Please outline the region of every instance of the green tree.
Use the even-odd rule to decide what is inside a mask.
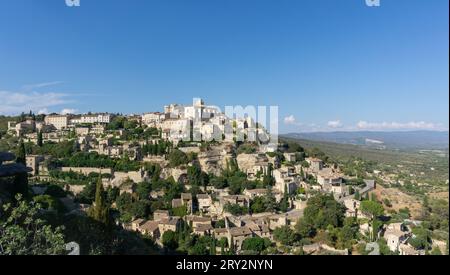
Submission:
[[[150,201],[146,200],[140,200],[133,202],[131,205],[130,214],[135,218],[147,218],[148,214],[149,216],[150,206]]]
[[[252,200],[251,205],[251,209],[252,213],[256,213],[255,214],[264,212],[265,210],[266,212],[266,207],[264,202],[264,198],[262,197],[256,197]]]
[[[201,169],[198,164],[197,166],[195,163],[195,165],[189,166],[187,170],[188,179],[190,184],[196,186],[200,186],[201,182],[201,177],[202,173]]]
[[[50,210],[55,210],[61,212],[62,212],[64,208],[63,207],[60,201],[56,198],[54,198],[49,195],[38,195],[33,198],[33,202],[34,201],[39,204],[42,208]]]
[[[361,202],[361,211],[363,211],[365,213],[370,215],[372,220],[373,219],[376,218],[384,214],[384,210],[383,206],[379,203],[375,201],[370,201],[366,200]]]
[[[20,163],[24,165],[26,165],[26,152],[25,145],[22,138],[20,141],[17,149],[16,158],[16,163]]]
[[[140,200],[144,200],[149,199],[150,193],[152,190],[152,184],[149,182],[140,182],[136,187],[136,193],[138,196]]]
[[[257,252],[255,253],[259,254],[265,250],[266,248],[270,246],[270,240],[268,241],[260,237],[251,237],[253,238],[248,238],[243,241],[242,245],[242,249],[248,251]]]
[[[43,135],[42,131],[39,131],[37,137],[37,145],[40,147],[44,146],[43,145]]]
[[[302,238],[309,238],[313,237],[316,233],[316,230],[313,225],[305,220],[305,219],[302,218],[297,222],[296,227],[296,231],[301,237]]]
[[[214,188],[218,189],[222,189],[228,186],[227,179],[223,177],[213,177],[210,179],[210,183]]]
[[[287,212],[287,211],[289,207],[289,196],[287,190],[287,186],[285,186],[284,189],[284,193],[283,198],[280,203],[280,211],[284,213]]]
[[[228,239],[226,237],[222,237],[219,241],[219,243],[218,243],[221,249],[221,255],[224,255],[225,253],[225,248],[229,247],[228,246]]]
[[[133,201],[132,195],[129,193],[126,192],[119,195],[116,200],[116,205],[119,211],[122,212],[127,212],[131,211],[131,209]]]
[[[284,245],[292,245],[297,239],[297,237],[294,231],[288,226],[283,226],[275,229],[273,233],[274,237],[274,239]]]
[[[89,182],[84,188],[77,196],[76,198],[77,202],[83,203],[86,204],[92,204],[95,199],[96,189],[96,183],[92,182]]]
[[[277,205],[276,199],[274,194],[273,193],[271,188],[269,188],[268,191],[267,195],[263,198],[265,209],[266,212],[272,212],[272,213],[276,211]]]
[[[120,194],[120,189],[117,187],[109,187],[106,192],[107,192],[107,196],[106,196],[108,204],[110,204],[114,203]]]
[[[59,227],[54,228],[39,217],[40,209],[39,205],[34,202],[29,203],[23,200],[21,195],[16,195],[17,206],[13,207],[10,203],[3,206],[4,211],[0,217],[0,255],[60,255],[65,254],[65,245],[64,236],[62,232],[63,228]]]
[[[308,200],[307,206],[304,211],[304,216],[303,218],[308,225],[316,229],[326,230],[328,226],[336,227],[340,227],[344,221],[345,215],[345,207],[341,204],[334,200],[333,196],[320,194],[313,197]]]
[[[214,223],[214,228],[225,228],[226,226],[225,221],[226,220],[222,219],[217,221]]]
[[[242,191],[244,183],[247,181],[246,176],[237,175],[237,174],[228,178],[228,182],[230,190],[230,194],[236,195],[234,194],[240,194]]]
[[[171,151],[168,157],[170,167],[177,167],[181,165],[186,165],[188,162],[188,156],[183,152],[177,149],[175,149]]]
[[[185,217],[187,215],[188,211],[186,206],[185,205],[175,208],[173,208],[172,211],[173,216],[181,217]]]
[[[162,237],[162,242],[164,246],[165,247],[169,249],[174,250],[178,247],[178,240],[177,233],[173,231],[169,230],[165,232],[164,233]]]
[[[215,236],[214,232],[211,239],[210,250],[210,255],[216,255],[217,241],[215,237]]]
[[[372,229],[371,240],[375,240],[375,236],[377,235],[376,228],[376,222],[377,218],[384,214],[384,210],[383,206],[379,203],[375,201],[370,200],[366,200],[361,202],[361,211],[366,214],[370,216],[371,225]]]
[[[410,244],[417,249],[425,249],[425,251],[428,251],[430,247],[431,241],[432,243],[431,236],[431,232],[428,227],[429,224],[426,221],[419,226],[415,227],[412,230],[413,235],[414,233],[414,237],[409,239],[408,242]]]
[[[336,235],[337,239],[335,244],[337,248],[342,249],[351,249],[352,245],[356,242],[357,238],[357,234],[359,230],[359,226],[355,218],[346,218],[344,222],[344,226],[341,228],[337,228],[336,231]]]
[[[104,190],[101,178],[99,178],[96,185],[96,189],[95,200],[94,204],[90,209],[88,215],[96,221],[101,223],[106,226],[110,226],[111,224],[110,210],[109,206],[106,201],[106,193]]]
[[[224,210],[227,212],[232,214],[233,215],[237,216],[241,215],[246,214],[248,213],[248,209],[247,207],[243,207],[237,204],[234,204],[228,203],[224,206]]]
[[[189,248],[189,255],[209,255],[208,247],[203,243],[202,242],[198,242],[193,245],[193,246]]]

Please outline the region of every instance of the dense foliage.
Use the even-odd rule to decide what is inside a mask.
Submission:
[[[130,160],[125,157],[118,159],[112,159],[107,156],[98,154],[94,152],[90,153],[82,152],[78,152],[71,156],[60,160],[55,161],[55,164],[59,166],[74,167],[90,167],[107,168],[111,168],[117,171],[122,171],[126,172],[131,171],[137,171],[141,166],[140,162]]]
[[[16,205],[8,204],[4,206],[3,213],[0,217],[0,255],[52,255],[65,254],[65,247],[64,236],[61,227],[53,227],[45,222],[40,215],[41,204],[33,202],[26,202],[20,195],[16,197]]]

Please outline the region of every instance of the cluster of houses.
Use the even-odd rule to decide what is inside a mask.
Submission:
[[[237,156],[238,165],[241,170],[246,173],[250,180],[254,179],[258,172],[266,173],[270,164],[275,169],[271,172],[275,180],[274,191],[282,194],[287,193],[290,195],[294,194],[300,187],[306,190],[314,190],[326,193],[333,194],[336,199],[343,201],[354,197],[354,192],[358,191],[360,195],[364,195],[375,189],[375,182],[372,180],[365,180],[365,186],[348,186],[344,181],[344,175],[340,172],[338,168],[327,167],[322,160],[315,158],[305,158],[307,165],[297,160],[297,154],[293,153],[284,153],[285,164],[280,164],[279,160],[275,157],[272,158],[263,153],[257,153],[255,154],[241,154]],[[315,182],[310,182],[306,180],[309,178],[314,178]]]
[[[174,207],[186,206],[189,210],[189,214],[183,217],[171,216],[167,210],[156,210],[152,220],[147,220],[139,219],[132,221],[128,228],[154,239],[157,243],[162,245],[162,237],[165,232],[169,230],[176,232],[179,228],[181,220],[187,223],[192,229],[192,234],[203,236],[207,235],[212,236],[219,240],[225,238],[228,244],[233,246],[237,252],[241,251],[244,240],[248,238],[258,236],[262,238],[267,238],[274,241],[272,231],[278,227],[285,226],[295,226],[302,213],[301,211],[295,210],[283,214],[263,213],[253,215],[235,216],[228,213],[205,215],[203,213],[208,213],[214,204],[211,196],[204,194],[197,194],[196,199],[195,207],[193,197],[190,193],[183,193],[180,199],[174,199],[172,203]],[[246,204],[245,200],[240,201],[238,196],[227,196],[223,198],[228,203]],[[196,207],[202,214],[194,215],[191,210]],[[221,226],[216,226],[220,221],[224,221]]]
[[[400,255],[424,255],[426,251],[417,250],[408,243],[408,239],[412,237],[411,228],[403,223],[392,223],[387,226],[384,231],[384,238],[389,248],[393,252],[399,252]]]
[[[63,114],[54,114],[46,115],[43,122],[37,122],[33,119],[29,118],[22,122],[17,123],[12,121],[8,122],[8,130],[15,133],[18,136],[22,136],[23,134],[36,132],[39,131],[46,133],[58,130],[61,131],[63,130],[76,128],[82,125],[104,125],[110,123],[114,115],[106,113],[99,113],[97,114],[85,114],[81,115]],[[95,129],[92,131],[96,131]]]
[[[233,141],[233,138],[240,141],[248,140],[252,141],[265,140],[269,139],[268,133],[262,126],[257,124],[251,116],[231,119],[216,106],[210,106],[205,104],[203,100],[198,98],[193,100],[192,106],[187,106],[176,104],[165,105],[163,113],[158,112],[142,114],[141,122],[150,127],[161,129],[162,134],[162,138],[169,140],[176,145],[182,141],[222,141],[224,140]]]
[[[231,160],[235,160],[239,168],[250,181],[261,180],[264,175],[273,176],[274,184],[269,188],[246,189],[240,194],[231,194],[229,188],[219,189],[210,186],[201,188],[202,194],[183,193],[172,201],[172,208],[185,207],[187,215],[183,217],[171,216],[169,210],[156,210],[151,220],[138,219],[124,226],[131,230],[139,232],[152,238],[161,245],[161,238],[167,230],[176,231],[179,227],[182,220],[191,225],[194,235],[213,235],[218,239],[225,238],[239,251],[245,238],[257,236],[273,240],[272,231],[278,227],[285,226],[294,227],[301,216],[311,193],[320,192],[333,195],[335,199],[346,206],[348,217],[366,218],[360,209],[360,201],[355,196],[356,192],[362,197],[376,188],[374,180],[366,180],[362,186],[348,186],[339,168],[329,166],[320,159],[311,157],[304,159],[297,153],[284,152],[281,159],[278,154],[272,154],[276,148],[259,143],[255,153],[237,153],[235,142],[224,140],[218,143],[209,144],[207,150],[201,149],[201,142],[181,146],[177,148],[186,153],[195,153],[202,171],[219,176]],[[86,152],[93,152],[113,158],[122,158],[126,156],[131,160],[153,163],[158,163],[162,169],[161,177],[166,178],[173,177],[176,181],[185,183],[186,190],[190,189],[187,180],[187,167],[170,167],[168,160],[163,156],[143,154],[142,146],[149,143],[157,144],[163,141],[169,141],[176,146],[187,139],[195,140],[198,134],[200,140],[221,140],[229,134],[240,135],[246,140],[268,132],[250,118],[230,119],[215,106],[208,106],[200,99],[195,99],[192,106],[173,104],[164,107],[164,112],[156,112],[129,116],[128,119],[137,121],[139,125],[158,129],[160,134],[149,139],[130,142],[123,139],[121,130],[113,131],[106,131],[106,125],[113,120],[114,115],[105,113],[78,115],[47,115],[42,123],[30,119],[19,123],[8,122],[8,129],[15,134],[26,138],[32,142],[38,142],[38,132],[42,133],[44,141],[59,142],[70,138],[75,140],[80,150]],[[93,173],[107,174],[111,176],[102,180],[105,187],[110,186],[119,187],[122,192],[132,192],[130,185],[123,185],[128,182],[140,183],[149,179],[149,175],[144,169],[128,172],[118,172],[111,169],[92,167],[58,167],[63,172],[74,172],[86,175]],[[234,215],[227,212],[227,206],[234,205],[248,208],[253,200],[260,197],[265,197],[270,194],[278,203],[285,198],[289,198],[287,213],[263,213],[251,215]],[[406,243],[411,234],[403,225],[391,224],[384,231],[384,236],[390,249],[401,254],[410,254],[419,253]],[[48,156],[28,155],[26,159],[27,167],[31,168],[30,174],[42,178],[49,177]],[[156,198],[164,196],[161,191],[152,191],[149,197]],[[370,230],[368,224],[363,224],[360,231],[365,234]],[[75,193],[82,191],[78,186],[67,186]],[[215,226],[220,221],[224,221],[224,226]]]
[[[261,151],[253,154],[238,154],[236,160],[241,171],[247,174],[249,180],[257,179],[258,175],[268,173],[269,167],[273,167],[272,173],[275,180],[273,188],[246,189],[240,194],[232,195],[228,188],[218,189],[211,186],[201,189],[205,194],[197,194],[195,198],[189,193],[184,193],[178,198],[172,200],[172,208],[185,207],[188,215],[184,218],[186,222],[193,222],[193,234],[202,235],[213,235],[217,238],[226,238],[239,252],[243,241],[247,238],[254,236],[266,237],[273,240],[273,230],[278,227],[287,226],[294,228],[306,205],[307,197],[296,196],[296,191],[300,188],[333,194],[347,206],[347,216],[356,216],[363,219],[363,214],[359,211],[360,201],[355,199],[349,192],[348,187],[344,184],[342,174],[337,170],[326,167],[323,161],[315,158],[306,158],[307,165],[297,164],[296,154],[285,153],[284,157],[287,162],[283,164],[275,157],[271,157]],[[258,197],[268,196],[269,192],[274,196],[276,202],[280,202],[287,194],[290,199],[289,211],[281,214],[269,213],[237,216],[227,212],[226,205],[237,205],[243,207],[249,207],[252,200]],[[133,229],[145,234],[150,224],[154,231],[150,234],[158,243],[162,235],[161,229],[156,225],[162,221],[156,219],[148,221],[138,220],[133,222]],[[359,189],[362,195],[371,191],[376,187],[374,181],[366,181],[366,186]],[[217,229],[213,226],[218,220],[225,220],[226,227]],[[314,176],[318,182],[313,185],[305,181],[308,175]],[[152,197],[156,197],[164,195],[153,192]],[[180,216],[172,218],[176,220],[181,220]],[[185,172],[179,171],[178,177]],[[168,220],[161,220],[165,223]]]

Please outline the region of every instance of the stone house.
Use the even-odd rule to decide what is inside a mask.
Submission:
[[[35,155],[29,155],[27,156],[26,157],[26,166],[32,169],[33,169],[30,174],[33,176],[35,176],[39,174],[39,169],[40,163],[44,161],[44,157],[43,156]]]
[[[195,216],[196,215],[189,215],[185,217],[185,221],[194,229],[201,225],[211,225],[212,223],[211,218]]]
[[[228,240],[229,244],[233,244],[233,245],[236,250],[236,251],[240,251],[242,249],[242,245],[245,239],[253,237],[254,236],[253,232],[247,227],[246,226],[242,227],[234,227],[229,229],[229,238]]]
[[[229,196],[225,196],[221,198],[222,200],[222,205],[231,204],[233,205],[236,204],[242,207],[249,207],[249,203],[250,203],[249,197],[248,197],[244,195],[231,195]]]
[[[172,217],[168,218],[165,218],[159,221],[158,222],[158,228],[161,236],[163,236],[165,232],[170,231],[176,232],[179,227],[180,223],[180,218],[178,217]]]
[[[199,235],[200,236],[211,235],[211,232],[213,232],[213,228],[211,224],[198,224],[193,230],[193,234]]]
[[[322,160],[315,158],[306,158],[306,162],[310,165],[310,170],[315,173],[319,172],[320,171],[324,168],[324,164]]]
[[[154,239],[156,239],[160,238],[159,224],[158,221],[147,221],[140,226],[139,230],[141,233],[141,234],[149,236]]]
[[[284,153],[283,155],[286,161],[289,162],[294,162],[298,161],[296,159],[296,153]]]
[[[153,215],[154,218],[152,219],[155,221],[161,221],[161,220],[170,218],[170,215],[168,210],[156,210]]]
[[[317,175],[317,181],[321,186],[328,185],[339,186],[343,183],[343,179],[341,174],[333,172],[331,169],[327,169],[327,170],[319,172]]]
[[[183,200],[181,199],[173,199],[172,202],[172,208],[178,208],[183,206]]]
[[[399,248],[401,244],[406,244],[406,243],[410,236],[410,233],[407,228],[403,223],[395,223],[388,225],[388,226],[385,231],[384,236],[388,246],[391,251],[395,252],[399,251]]]
[[[203,213],[209,213],[212,205],[212,199],[210,195],[206,194],[198,194],[197,197],[198,206],[198,210]]]
[[[212,231],[216,239],[219,240],[223,238],[229,239],[229,233],[227,228],[214,228]]]

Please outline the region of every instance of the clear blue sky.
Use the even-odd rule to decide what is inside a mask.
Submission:
[[[449,57],[448,0],[381,0],[381,7],[367,7],[363,0],[81,0],[81,7],[68,8],[63,0],[0,0],[0,115],[28,111],[59,112],[63,109],[73,109],[79,112],[98,111],[137,113],[160,110],[165,103],[190,103],[193,97],[202,97],[209,103],[220,105],[279,105],[281,132],[296,131],[369,129],[373,130],[420,129],[448,129],[449,99]]]

